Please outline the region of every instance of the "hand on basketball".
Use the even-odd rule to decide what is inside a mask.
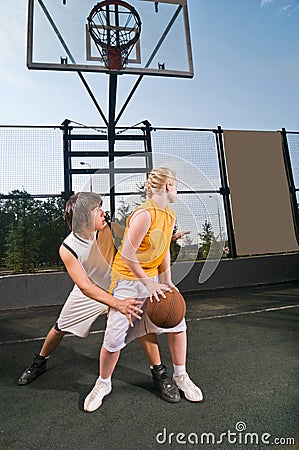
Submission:
[[[128,298],[130,299],[123,300],[119,300],[117,310],[126,316],[129,321],[131,327],[135,326],[133,325],[132,316],[140,320],[141,318],[140,313],[141,315],[144,311],[137,306],[138,305],[142,304],[142,301],[136,300],[133,298]]]
[[[146,287],[149,292],[149,296],[150,302],[153,302],[154,298],[158,303],[160,300],[159,296],[160,294],[162,298],[166,298],[165,291],[170,291],[171,293],[171,287],[167,284],[163,283],[159,283],[152,280],[150,280],[146,283]]]
[[[169,289],[170,291],[173,289],[174,289],[179,292],[178,288],[175,286],[170,277],[170,273],[166,272],[159,275],[159,282],[169,287],[168,291]]]
[[[166,284],[171,290],[175,289],[178,293],[179,291],[179,289],[171,282],[164,282],[164,284]]]

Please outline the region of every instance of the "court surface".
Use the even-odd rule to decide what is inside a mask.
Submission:
[[[95,322],[91,334],[84,340],[69,335],[50,358],[48,371],[28,386],[17,386],[17,378],[32,359],[33,353],[39,350],[43,338],[57,317],[60,307],[48,307],[1,312],[0,351],[0,390],[1,398],[0,421],[0,450],[67,449],[96,450],[181,448],[228,449],[299,449],[298,390],[298,346],[299,282],[187,294],[188,346],[188,373],[201,386],[205,397],[202,403],[191,403],[183,399],[177,404],[166,403],[153,391],[149,368],[139,342],[135,341],[124,349],[113,378],[113,391],[104,401],[102,407],[94,413],[84,413],[83,408],[84,398],[92,388],[98,373],[98,355],[105,325],[104,317]],[[164,363],[171,369],[166,335],[159,338]]]

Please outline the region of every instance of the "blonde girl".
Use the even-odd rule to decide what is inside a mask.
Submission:
[[[128,217],[123,240],[112,266],[112,281],[110,289],[114,297],[120,300],[130,297],[134,297],[143,301],[143,307],[147,297],[152,301],[159,301],[159,295],[165,296],[163,292],[176,288],[171,279],[170,256],[170,244],[176,215],[169,205],[175,201],[177,193],[177,180],[175,174],[170,168],[160,167],[151,171],[146,184],[147,200],[142,204]],[[103,398],[112,391],[111,378],[120,354],[120,350],[135,338],[147,335],[147,341],[152,337],[151,354],[153,363],[151,369],[154,383],[161,393],[168,396],[168,401],[176,402],[180,400],[179,389],[189,401],[198,402],[203,399],[202,392],[190,379],[186,371],[186,352],[187,348],[186,323],[184,318],[176,327],[169,329],[159,328],[150,321],[145,311],[141,320],[135,322],[134,327],[130,327],[128,318],[111,308],[109,315],[103,343],[100,354],[100,375],[96,382],[94,387],[85,400],[84,405],[85,411],[93,411],[101,406]],[[168,341],[174,369],[173,380],[168,376],[165,366],[161,363],[156,334],[168,333]]]

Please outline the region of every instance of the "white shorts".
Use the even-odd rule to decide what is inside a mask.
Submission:
[[[108,312],[108,308],[107,306],[84,295],[76,284],[68,297],[61,311],[57,321],[57,327],[62,331],[70,333],[83,338],[87,336],[92,325],[99,316]]]
[[[119,280],[113,292],[113,296],[121,300],[131,297],[135,297],[139,300],[143,300],[143,304],[139,306],[144,310],[141,321],[133,318],[134,327],[131,327],[126,316],[114,309],[110,309],[107,322],[106,331],[104,337],[103,345],[105,349],[111,352],[115,352],[120,350],[130,342],[149,333],[161,334],[164,333],[181,332],[187,330],[185,318],[176,327],[170,328],[161,328],[157,326],[150,321],[145,310],[145,301],[150,294],[140,281],[132,280]]]

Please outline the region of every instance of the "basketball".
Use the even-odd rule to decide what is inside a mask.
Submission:
[[[148,298],[147,302],[146,311],[149,318],[153,323],[159,327],[164,328],[170,328],[174,327],[180,323],[185,316],[186,312],[186,304],[184,299],[180,292],[179,293],[176,289],[172,289],[172,292],[165,292],[166,298],[159,296],[161,302],[158,302],[154,299],[152,303]]]

